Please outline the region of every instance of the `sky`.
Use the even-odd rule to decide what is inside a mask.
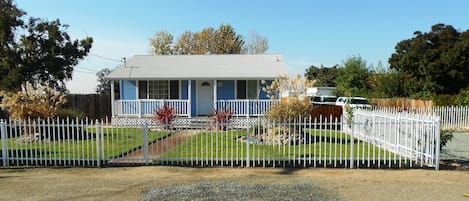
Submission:
[[[312,65],[319,66],[331,66],[343,63],[348,57],[361,56],[370,65],[376,66],[380,61],[386,68],[388,59],[394,51],[395,45],[400,41],[411,38],[416,30],[428,32],[432,25],[439,23],[451,25],[461,32],[469,29],[469,0],[397,0],[389,1],[367,0],[288,0],[135,0],[15,0],[17,7],[27,12],[28,16],[52,20],[58,19],[71,27],[66,30],[73,39],[82,39],[86,37],[92,37],[94,41],[90,54],[78,64],[74,71],[72,80],[67,82],[67,87],[71,93],[94,93],[97,83],[96,71],[106,68],[113,69],[121,64],[117,60],[135,55],[150,54],[149,39],[157,32],[163,30],[168,31],[176,38],[186,30],[196,32],[208,27],[218,28],[220,24],[230,24],[236,32],[247,37],[252,30],[269,39],[268,54],[283,54],[289,74],[304,74],[306,69]]]

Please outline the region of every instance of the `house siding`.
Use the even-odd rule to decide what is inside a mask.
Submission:
[[[217,81],[223,85],[221,87],[217,87],[217,100],[230,100],[235,99],[235,81],[233,80],[219,80]]]
[[[134,80],[121,80],[120,83],[120,99],[123,100],[136,100],[137,98],[137,94],[136,92],[137,88],[136,81]]]

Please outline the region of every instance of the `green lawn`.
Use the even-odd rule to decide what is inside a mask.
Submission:
[[[338,131],[312,130],[304,135],[311,135],[311,145],[307,139],[308,144],[296,145],[277,145],[249,144],[249,158],[254,159],[263,158],[280,160],[300,158],[322,159],[337,158],[349,158],[351,151],[351,137]],[[238,141],[236,139],[245,135],[245,131],[231,131],[229,132],[211,132],[201,133],[190,138],[169,152],[163,155],[162,159],[181,158],[191,159],[223,158],[227,159],[236,158],[247,158],[247,143]],[[354,158],[378,158],[378,154],[382,159],[386,153],[386,158],[390,157],[394,157],[394,154],[356,139],[354,141]],[[256,136],[251,135],[252,138],[256,138]]]
[[[96,159],[97,157],[96,137],[90,137],[87,139],[78,140],[69,138],[69,140],[59,141],[34,142],[24,143],[18,142],[18,138],[9,138],[7,142],[10,157],[27,157],[47,159],[49,158]],[[103,128],[103,140],[102,145],[104,145],[104,158],[110,158],[119,156],[123,154],[128,153],[137,148],[142,146],[143,140],[142,130],[139,128]],[[169,134],[169,132],[162,132],[148,131],[148,141],[150,142],[163,137]],[[95,128],[86,128],[87,133],[86,136],[94,136],[96,132]],[[66,137],[69,134],[65,134]]]

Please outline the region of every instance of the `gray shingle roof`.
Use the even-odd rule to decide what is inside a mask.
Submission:
[[[159,79],[249,79],[273,79],[279,75],[283,75],[287,73],[286,67],[282,55],[273,55],[175,55],[165,56],[143,55],[137,55],[127,60],[126,65],[122,64],[110,73],[107,78],[113,80],[138,80],[142,79],[146,80]]]

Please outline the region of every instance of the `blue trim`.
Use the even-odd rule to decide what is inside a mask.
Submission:
[[[188,98],[188,92],[187,94],[188,88],[188,81],[186,80],[181,80],[181,100],[187,100]]]
[[[197,88],[196,82],[195,80],[191,80],[191,114],[192,116],[196,116],[197,114],[197,106],[196,99],[197,101],[196,92],[196,86]]]

